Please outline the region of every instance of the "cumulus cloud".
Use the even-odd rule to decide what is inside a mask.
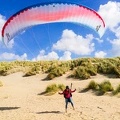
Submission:
[[[113,57],[114,56],[120,56],[120,39],[115,39],[111,41],[112,47],[111,52]]]
[[[5,22],[6,22],[5,17],[0,14],[0,33],[2,32],[2,28]],[[2,41],[2,38],[1,33],[0,36],[0,41]]]
[[[113,40],[110,40],[111,46],[112,44],[112,49],[111,50],[112,56],[120,56],[120,26],[115,30],[115,34],[117,38]]]
[[[24,54],[20,56],[12,53],[8,53],[7,52],[0,54],[0,60],[5,61],[18,60],[27,60],[27,54],[25,52]]]
[[[95,38],[95,41],[96,39],[98,43],[103,43],[103,40],[98,38]]]
[[[32,59],[33,61],[40,60],[57,60],[59,57],[57,53],[53,51],[47,54],[46,55],[44,50],[41,50],[38,56],[37,57]]]
[[[103,51],[98,51],[100,52],[95,52],[95,57],[99,58],[103,58],[108,54]]]
[[[71,52],[67,51],[65,51],[63,55],[63,56],[60,57],[59,60],[71,60]]]
[[[116,37],[116,39],[111,38],[113,39],[111,40],[109,37],[109,42],[111,43],[112,47],[110,51],[111,55],[112,54],[111,56],[119,56],[120,54],[119,50],[120,52],[120,2],[114,2],[116,1],[112,2],[114,1],[110,1],[106,4],[102,5],[101,4],[98,12],[99,12],[99,13],[103,18],[106,24],[106,27],[113,32],[113,33]]]
[[[119,38],[120,38],[120,26],[118,27],[114,30],[115,34],[116,37]]]
[[[102,5],[100,5],[98,12],[102,17],[104,20],[107,28],[108,28],[113,31],[114,31],[115,28],[119,26],[120,22],[120,2],[114,2],[110,1],[106,4]]]
[[[90,55],[92,51],[93,53],[94,49],[94,43],[92,42],[93,38],[93,35],[86,35],[86,36],[85,38],[81,36],[76,34],[71,30],[66,29],[66,30],[63,31],[61,39],[56,42],[58,43],[53,44],[53,47],[51,47],[55,50],[64,51],[70,51],[72,53],[79,55]]]
[[[46,54],[45,50],[41,50],[39,54],[38,53],[37,57],[32,59],[32,61],[45,60],[71,60],[71,52],[67,51],[66,50],[63,54],[63,56],[59,57],[57,53],[55,51],[49,52],[51,53]]]

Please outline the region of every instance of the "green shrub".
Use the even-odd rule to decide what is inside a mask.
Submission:
[[[52,84],[48,86],[47,87],[45,91],[46,93],[53,92],[57,92],[58,90],[58,88],[56,84]]]
[[[107,92],[112,92],[114,90],[112,86],[110,82],[109,81],[105,81],[99,84],[92,80],[91,82],[90,80],[90,82],[86,88],[81,91],[82,92],[86,92],[91,89],[95,91],[94,92],[97,94],[95,95],[102,95],[106,93]],[[120,86],[119,86],[116,91],[114,91],[115,94],[117,90],[118,91],[120,91]]]
[[[31,71],[34,72],[39,73],[40,69],[40,67],[39,66],[35,66],[31,68]]]
[[[49,73],[46,78],[46,80],[51,80],[57,76],[53,73]]]
[[[87,89],[97,90],[98,88],[98,84],[96,82],[92,80],[93,81],[90,81],[89,85],[88,83]]]
[[[107,59],[105,59],[101,61],[98,66],[98,73],[107,74],[113,74],[117,76],[115,77],[120,77],[120,69],[119,71],[118,66],[117,63],[116,65],[117,61],[114,61],[114,62],[110,59],[111,60]],[[115,62],[116,62],[116,63],[115,63]]]
[[[81,66],[78,66],[80,67],[76,67],[78,68],[74,70],[72,77],[80,79],[86,79],[90,78],[90,74],[87,72],[85,67]]]
[[[0,71],[0,75],[5,76],[6,76],[7,72],[6,70],[2,69]]]
[[[87,59],[83,59],[79,62],[80,66],[76,67],[76,69],[74,71],[72,76],[79,79],[87,79],[91,77],[89,76],[93,76],[97,74],[97,66],[92,64],[91,60],[86,58]]]
[[[35,66],[31,68],[22,76],[25,77],[32,76],[38,74],[40,70],[40,67],[36,66]]]
[[[100,84],[99,85],[99,89],[98,90],[100,95],[102,95],[107,92],[112,91],[113,91],[113,88],[110,82],[109,81],[105,81]]]
[[[62,91],[65,89],[65,85],[61,84],[58,84],[58,89]]]
[[[49,69],[49,74],[48,74],[46,79],[49,79],[50,80],[56,77],[63,76],[61,75],[65,74],[65,69],[61,67],[56,67],[52,68],[50,71]]]
[[[93,80],[91,81],[90,81],[88,85],[87,84],[87,88],[86,86],[85,88],[80,91],[82,92],[86,92],[90,90],[94,90],[94,91],[98,89],[98,84]]]
[[[117,58],[80,58],[72,60],[66,61],[60,61],[56,60],[52,61],[39,61],[35,62],[29,61],[20,61],[4,62],[0,62],[0,75],[4,75],[3,76],[10,74],[14,72],[18,72],[18,70],[23,71],[23,72],[29,68],[30,69],[26,74],[25,76],[29,76],[34,75],[39,73],[40,71],[44,73],[48,73],[47,79],[52,79],[56,77],[58,77],[62,75],[68,71],[71,70],[73,70],[73,74],[71,76],[75,78],[83,79],[87,79],[94,75],[98,74],[96,73],[108,74],[112,74],[112,77],[115,77],[120,78],[120,57],[115,57]]]
[[[59,85],[53,84],[49,85],[48,85],[44,93],[46,94],[44,95],[52,95],[59,91],[60,90],[64,90],[65,88],[66,87],[62,84],[57,84]]]
[[[93,76],[97,75],[97,71],[96,67],[90,66],[88,67],[87,68],[87,72],[92,76]]]
[[[113,95],[115,95],[119,93],[120,93],[120,83],[114,91],[113,90]]]

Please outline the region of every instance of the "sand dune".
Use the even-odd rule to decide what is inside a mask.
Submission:
[[[46,74],[42,74],[34,76],[28,77],[22,77],[22,73],[16,73],[6,76],[0,76],[0,81],[2,81],[4,87],[0,87],[0,120],[53,120],[120,120],[120,98],[113,96],[112,97],[108,95],[101,96],[97,96],[95,95],[91,92],[83,93],[79,93],[79,91],[83,88],[89,83],[91,79],[87,80],[79,81],[81,80],[68,79],[67,76],[69,74],[63,75],[63,76],[50,81],[43,81],[43,80],[46,76]],[[51,84],[52,83],[61,83],[65,85],[70,85],[72,81],[73,85],[73,89],[76,88],[77,90],[73,95],[73,99],[75,106],[75,110],[72,110],[72,108],[70,104],[68,107],[68,113],[65,113],[64,106],[64,99],[62,95],[56,94],[52,96],[48,96],[40,95],[40,93],[44,91],[47,85]],[[98,82],[109,79],[111,83],[115,86],[120,83],[120,79],[111,79],[101,75],[97,75],[97,76],[92,78],[92,80],[96,80]]]

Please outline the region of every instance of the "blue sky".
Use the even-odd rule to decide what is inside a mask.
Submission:
[[[120,56],[120,4],[119,0],[110,0],[112,1],[104,0],[73,0],[71,1],[88,7],[98,12],[104,20],[106,25],[106,30],[104,34],[101,39],[94,31],[91,30],[91,29],[81,25],[77,25],[70,23],[63,23],[47,24],[35,26],[30,28],[18,35],[13,39],[10,42],[8,47],[5,46],[2,41],[1,34],[0,37],[0,61],[24,60],[34,60],[32,61],[39,60],[68,60],[83,57],[102,57],[100,58],[109,57],[113,57]],[[49,2],[56,2],[58,1],[63,2],[67,1],[70,2],[70,0],[1,0],[0,3],[0,31],[8,18],[20,10],[24,8],[35,4]],[[65,40],[64,36],[66,36],[70,39],[66,41]]]

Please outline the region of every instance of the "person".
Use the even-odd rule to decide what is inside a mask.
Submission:
[[[61,93],[59,92],[60,95],[64,95],[65,101],[65,111],[67,112],[68,103],[70,102],[73,108],[73,111],[75,109],[74,106],[72,99],[72,93],[76,91],[76,89],[72,91],[69,87],[70,86],[66,86],[66,89]]]

